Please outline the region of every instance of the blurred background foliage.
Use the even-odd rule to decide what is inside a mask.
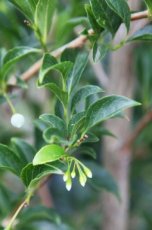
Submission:
[[[55,176],[49,180],[49,187],[53,202],[53,206],[62,218],[65,223],[61,224],[58,216],[55,217],[54,223],[50,219],[53,213],[48,209],[44,218],[35,218],[30,222],[30,218],[23,211],[22,215],[23,222],[30,224],[24,227],[24,223],[20,223],[17,228],[22,230],[47,229],[63,229],[97,230],[101,229],[102,214],[101,191],[96,190],[88,185],[84,189],[75,181],[74,185],[70,193],[66,191],[62,178]],[[150,124],[141,134],[136,141],[133,151],[133,158],[131,166],[130,183],[130,191],[131,195],[130,206],[130,229],[147,230],[152,230],[152,217],[151,213],[152,209],[152,125]],[[10,120],[11,114],[7,105],[0,99],[1,104],[0,109],[0,143],[9,144],[11,137],[22,137],[30,143],[34,143],[37,150],[41,145],[42,141],[42,136],[40,132],[33,123],[33,120],[38,118],[38,116],[44,112],[52,112],[55,101],[52,95],[51,95],[43,89],[36,89],[35,83],[35,79],[29,82],[27,91],[23,89],[15,91],[11,97],[17,111],[25,115],[26,119],[26,125],[22,131],[18,131],[10,126]],[[7,50],[16,46],[23,45],[35,47],[39,47],[39,44],[30,28],[24,23],[25,17],[6,0],[0,0],[0,48]],[[76,37],[76,27],[83,22],[86,26],[84,4],[89,1],[75,0],[59,0],[58,9],[54,18],[54,25],[50,35],[50,46],[52,50],[62,45]],[[136,99],[142,103],[142,106],[135,109],[133,123],[137,123],[140,118],[151,108],[152,98],[152,48],[151,43],[146,44],[138,43],[134,50],[134,56],[133,60],[134,70],[136,76],[136,90],[135,95]],[[23,186],[15,177],[10,174],[0,171],[0,221],[11,212],[22,197],[23,190]],[[16,68],[18,77],[25,70],[37,59],[32,55],[19,63]],[[95,83],[99,84],[91,65],[88,65],[83,80],[85,82]],[[100,143],[94,145],[98,155],[98,160],[102,161],[102,154],[101,150],[102,142],[102,138]],[[36,211],[43,217],[43,212],[45,207],[39,206]],[[37,202],[41,202],[38,197],[33,199],[33,209]],[[104,61],[105,68],[108,72],[108,56]],[[27,208],[25,212],[31,212]]]

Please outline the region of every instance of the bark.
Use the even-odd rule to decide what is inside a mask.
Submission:
[[[119,187],[121,199],[120,203],[112,194],[110,194],[105,192],[102,196],[102,203],[103,215],[102,230],[127,230],[128,219],[129,197],[129,172],[130,164],[131,148],[126,148],[122,149],[120,147],[128,137],[131,131],[131,123],[126,119],[114,119],[116,120],[111,120],[106,123],[106,128],[113,132],[117,137],[118,139],[107,137],[104,138],[103,156],[103,160],[105,167],[109,170],[116,180]],[[108,89],[108,94],[114,94],[123,95],[133,99],[133,97],[135,78],[133,75],[132,57],[133,45],[127,45],[127,46],[113,53],[112,52],[110,63],[110,83]],[[121,39],[125,32],[123,26],[118,33],[117,39]],[[139,0],[137,1],[131,1],[135,6],[139,5]],[[131,120],[131,110],[127,111],[127,115]],[[132,29],[134,29],[136,24],[134,24]]]

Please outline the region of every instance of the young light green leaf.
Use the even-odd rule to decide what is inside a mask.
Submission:
[[[118,15],[119,15],[122,20],[122,21],[125,25],[127,29],[127,31],[129,31],[130,25],[130,10],[126,0],[105,0],[108,6]]]
[[[32,23],[34,20],[34,12],[35,14],[36,5],[38,1],[39,0],[8,0],[12,3],[28,18]]]
[[[57,128],[55,129],[62,130],[64,133],[66,129],[66,125],[64,121],[65,120],[63,120],[59,117],[55,115],[49,114],[44,114],[42,115],[38,118],[51,126],[49,127]]]
[[[77,56],[77,57],[74,64],[73,69],[69,75],[68,78],[68,92],[71,93],[71,92],[74,88],[78,84],[84,70],[86,66],[88,58],[88,53],[84,52],[83,52],[78,55]]]
[[[144,0],[146,4],[150,14],[151,17],[152,15],[152,1],[150,0]]]
[[[121,111],[134,106],[140,105],[141,104],[137,102],[125,97],[121,96],[117,96],[113,95],[114,96],[107,96],[99,100],[90,106],[88,110],[87,109],[85,125],[86,129],[87,130],[100,123],[115,116],[116,114],[121,112]]]
[[[28,189],[29,192],[37,187],[42,179],[47,176],[51,174],[63,174],[62,168],[63,166],[64,165],[58,162],[53,162],[53,163],[45,165],[43,165],[33,166],[32,164],[28,164],[28,165],[24,167],[21,173],[21,177],[25,185]]]
[[[66,155],[66,153],[63,148],[57,145],[53,144],[51,145],[47,145],[41,148],[36,154],[33,160],[33,165],[39,165],[55,161],[61,158]]]
[[[81,100],[84,100],[89,96],[93,94],[104,92],[103,91],[100,87],[92,85],[89,85],[85,86],[81,88],[77,91],[72,99],[71,106],[72,111]]]
[[[152,25],[148,25],[144,27],[136,32],[130,37],[129,38],[127,41],[127,42],[136,41],[152,41]]]
[[[6,146],[1,144],[0,145],[0,168],[3,168],[8,170],[12,172],[18,176],[20,175],[20,172],[23,166],[22,161],[22,159],[19,159],[19,158],[14,151],[13,151]]]
[[[112,35],[114,35],[118,29],[122,21],[122,20],[119,15],[114,12],[107,4],[105,0],[91,0],[90,3],[91,3],[92,11],[97,22],[101,27],[106,29],[112,33]]]
[[[29,54],[34,53],[39,53],[40,51],[40,50],[29,47],[19,46],[21,47],[16,47],[12,49],[7,52],[3,59],[3,66],[1,71],[3,76],[4,78],[4,76],[12,65],[19,61],[19,60]]]
[[[54,11],[55,10],[57,1],[55,0],[39,0],[37,5],[36,7],[35,14],[34,19],[35,17],[35,24],[39,29],[43,39],[44,43],[48,42],[47,41],[47,37],[50,29]]]
[[[43,61],[42,66],[40,70],[39,79],[39,84],[42,84],[45,77],[50,71],[55,70],[59,72],[60,74],[61,72],[62,80],[63,82],[67,77],[67,76],[71,69],[73,65],[73,63],[69,61],[67,61],[59,63],[57,61],[54,57],[49,54],[45,54],[43,58]]]

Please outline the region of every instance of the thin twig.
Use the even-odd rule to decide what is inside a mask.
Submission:
[[[81,35],[72,41],[63,46],[52,52],[52,54],[55,58],[56,57],[60,56],[63,51],[68,48],[76,48],[81,47],[86,43],[87,39],[87,35]],[[27,81],[31,79],[39,70],[42,62],[42,60],[40,60],[38,61],[26,71],[22,74],[21,78],[25,81]],[[131,20],[133,21],[145,18],[148,18],[148,10],[136,13],[133,13],[131,16]],[[88,32],[89,36],[90,35],[94,34],[94,32],[91,28]]]
[[[134,130],[132,133],[125,142],[122,146],[121,148],[124,149],[124,148],[128,148],[132,147],[134,143],[137,138],[146,127],[151,121],[152,123],[152,110],[151,110],[146,114],[145,115],[140,121],[139,121]]]
[[[149,14],[148,10],[145,10],[145,11],[134,13],[131,15],[131,21],[140,20],[141,19],[148,18],[148,14]]]

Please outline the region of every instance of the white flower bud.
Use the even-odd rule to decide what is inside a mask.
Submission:
[[[24,125],[25,119],[23,115],[18,113],[14,113],[16,114],[13,114],[11,118],[11,122],[12,126],[17,127],[15,128],[20,128]]]
[[[85,173],[88,178],[92,178],[92,173],[90,169],[86,167],[85,166],[84,171]]]
[[[76,177],[76,174],[74,169],[71,174],[71,177],[74,178]]]
[[[81,173],[79,180],[81,185],[83,186],[81,187],[84,187],[86,183],[87,179],[85,175]]]
[[[66,180],[66,188],[69,192],[70,191],[72,187],[72,183],[71,178],[68,178],[67,182]]]
[[[63,181],[66,182],[68,178],[68,173],[66,172],[63,176]]]

